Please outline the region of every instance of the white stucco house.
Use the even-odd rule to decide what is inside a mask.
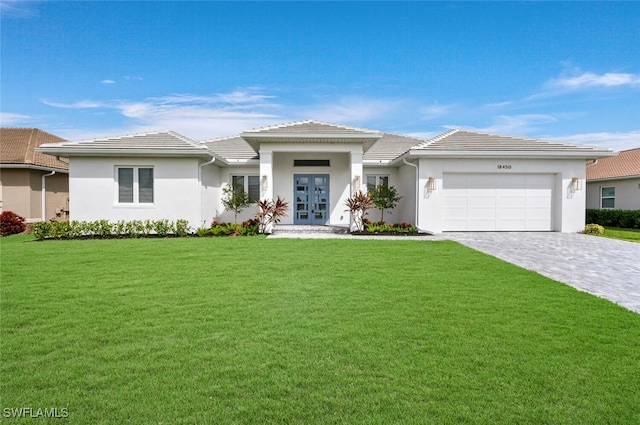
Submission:
[[[620,151],[618,155],[607,158],[603,158],[593,163],[587,165],[587,177],[586,192],[588,209],[607,209],[640,210],[640,148]]]
[[[583,230],[585,218],[585,162],[614,155],[612,151],[601,148],[490,134],[465,130],[452,130],[430,140],[315,121],[303,121],[250,130],[233,137],[197,142],[170,131],[130,135],[83,141],[41,145],[40,152],[69,158],[70,220],[187,219],[193,227],[207,227],[212,220],[227,221],[234,217],[222,207],[221,192],[225,184],[242,184],[253,200],[283,197],[290,202],[289,216],[281,223],[349,226],[352,221],[344,203],[351,194],[375,184],[393,185],[402,197],[397,207],[385,219],[389,222],[410,222],[425,232],[438,233],[448,231],[542,231],[575,232]],[[252,217],[255,211],[246,210],[242,219]],[[368,218],[378,220],[377,211],[371,211]]]

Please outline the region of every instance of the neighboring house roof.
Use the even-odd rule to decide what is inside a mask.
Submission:
[[[68,171],[68,166],[65,162],[57,160],[54,156],[46,155],[36,151],[36,148],[43,144],[50,143],[63,142],[66,140],[59,137],[36,128],[0,128],[0,162],[2,166],[17,167],[24,166],[28,168],[41,168]]]
[[[206,157],[211,155],[206,147],[172,131],[162,131],[104,138],[81,141],[42,145],[37,151],[52,154],[65,154],[71,156],[91,156],[95,155],[114,156],[128,155],[133,156],[199,156]]]
[[[500,154],[507,156],[515,156],[532,157],[536,156],[553,157],[598,158],[610,156],[614,154],[611,150],[597,147],[571,144],[544,140],[507,136],[467,130],[455,129],[427,141],[413,148],[411,154],[434,156],[493,156]]]
[[[599,159],[596,163],[591,164],[587,166],[587,180],[598,180],[624,178],[635,177],[640,177],[640,147],[633,149],[620,151],[618,155],[606,158]]]

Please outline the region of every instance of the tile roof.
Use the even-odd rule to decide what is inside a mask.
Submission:
[[[235,136],[205,141],[201,142],[203,144],[215,155],[227,159],[236,159],[241,160],[260,159],[258,154],[241,136]]]
[[[435,137],[417,146],[415,150],[462,152],[460,151],[473,152],[493,152],[497,151],[506,152],[538,152],[542,151],[600,153],[611,153],[610,150],[596,147],[570,144],[543,140],[499,135],[473,131],[456,129]]]
[[[599,159],[594,165],[588,165],[586,170],[587,180],[596,180],[640,176],[640,147],[633,149],[620,151],[618,155],[606,158]]]
[[[81,141],[67,142],[41,146],[39,150],[46,153],[64,152],[70,154],[123,154],[184,155],[201,155],[206,156],[208,152],[206,147],[172,131],[160,131],[103,138]]]
[[[388,133],[383,133],[383,137],[373,144],[373,146],[363,154],[363,160],[384,161],[389,161],[394,159],[406,152],[411,148],[425,142],[425,140],[416,138],[409,136],[405,136]]]
[[[37,166],[51,168],[61,170],[68,170],[68,166],[58,160],[53,156],[43,154],[34,150],[39,146],[46,143],[52,143],[63,142],[66,140],[59,137],[36,128],[0,128],[0,163],[5,164],[18,164],[30,166]]]

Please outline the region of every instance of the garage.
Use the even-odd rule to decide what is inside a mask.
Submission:
[[[500,174],[478,173],[443,173],[443,231],[553,231],[553,200],[554,174]]]

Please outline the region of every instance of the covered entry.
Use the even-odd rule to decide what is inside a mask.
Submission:
[[[294,177],[294,215],[294,224],[303,225],[323,225],[328,223],[330,207],[329,206],[329,174],[295,174]]]
[[[443,231],[552,231],[554,174],[506,174],[462,173],[444,173],[443,178]]]

